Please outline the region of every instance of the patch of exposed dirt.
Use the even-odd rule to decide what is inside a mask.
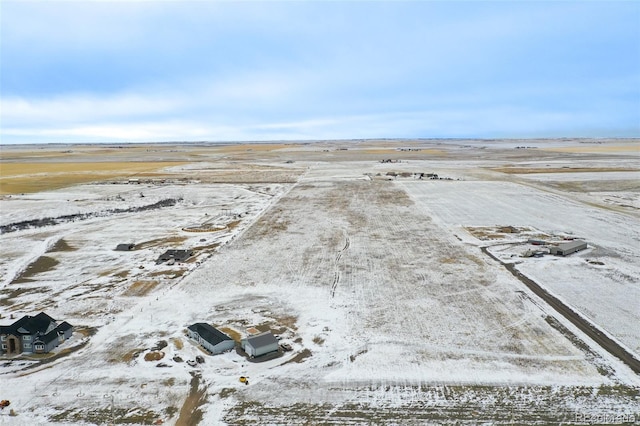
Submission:
[[[65,239],[62,238],[56,242],[47,252],[68,252],[77,250],[76,248],[69,245]]]
[[[41,256],[33,262],[12,281],[12,284],[17,283],[24,283],[31,282],[31,278],[37,274],[38,274],[53,270],[59,263],[56,259],[46,256]]]
[[[586,167],[582,167],[542,168],[511,167],[499,167],[497,168],[492,168],[489,170],[510,174],[528,174],[551,173],[574,173],[587,172],[591,173],[604,172],[626,172],[639,171],[640,169],[631,168],[609,167],[596,167],[592,168]]]
[[[242,337],[240,333],[233,329],[229,327],[220,327],[219,330],[224,333],[228,335],[230,337],[235,341],[239,343],[241,341]]]
[[[144,359],[146,361],[158,361],[164,358],[165,354],[164,352],[160,351],[152,351],[145,354]]]
[[[147,294],[151,291],[157,286],[159,282],[153,280],[145,281],[139,280],[141,281],[135,281],[122,295],[129,296],[143,296]]]
[[[199,387],[201,378],[200,374],[195,372],[191,372],[192,378],[190,385],[190,391],[182,407],[178,418],[175,424],[177,426],[195,426],[199,425],[202,419],[203,413],[200,408],[207,400],[207,386]]]

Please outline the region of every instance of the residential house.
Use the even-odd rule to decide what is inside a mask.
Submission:
[[[161,255],[156,261],[157,264],[160,264],[166,261],[182,262],[194,254],[192,250],[184,250],[170,249]]]
[[[233,349],[235,346],[235,342],[232,338],[208,324],[204,323],[196,323],[187,327],[187,332],[190,337],[195,340],[211,353],[216,354],[224,352]]]
[[[60,322],[55,320],[45,313],[41,312],[35,316],[26,315],[8,326],[0,326],[0,354],[13,355],[23,353],[48,353],[69,338],[70,338],[73,332],[73,326],[66,321]]]

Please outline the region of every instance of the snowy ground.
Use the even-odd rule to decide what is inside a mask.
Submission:
[[[574,423],[576,414],[639,416],[640,377],[561,318],[497,262],[480,252],[483,245],[505,261],[519,261],[517,268],[579,311],[632,351],[639,354],[640,238],[637,216],[586,203],[571,194],[520,183],[520,178],[486,171],[496,164],[488,160],[466,166],[452,159],[417,159],[392,165],[369,161],[295,161],[297,183],[282,182],[282,164],[271,157],[253,167],[219,167],[242,177],[243,183],[214,184],[197,181],[197,174],[216,167],[208,162],[172,168],[171,173],[189,173],[192,183],[90,185],[1,199],[0,225],[26,220],[144,205],[168,198],[180,200],[176,205],[143,212],[114,214],[2,234],[0,305],[1,320],[41,311],[85,329],[58,349],[61,357],[37,365],[26,359],[0,360],[0,398],[11,400],[16,417],[0,412],[0,425],[114,423],[150,424],[161,418],[166,424],[399,423]],[[191,360],[203,352],[183,334],[186,326],[201,320],[245,336],[249,327],[272,330],[294,349],[273,360],[253,364],[235,352],[206,357],[196,368],[173,359]],[[468,227],[525,226],[534,234],[569,235],[586,239],[590,249],[567,258],[520,258],[527,236],[514,234],[505,239],[477,239]],[[371,179],[390,170],[435,172],[454,180]],[[194,249],[192,261],[173,265],[156,265],[155,260],[167,248]],[[143,360],[154,346],[165,355],[159,362]],[[200,224],[221,227],[217,232],[187,232]],[[115,252],[115,245],[125,242],[138,244],[132,252]],[[263,182],[270,169],[279,170],[277,182]],[[239,382],[239,376],[249,377],[249,386]]]

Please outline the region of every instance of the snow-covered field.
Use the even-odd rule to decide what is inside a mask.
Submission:
[[[520,270],[551,291],[618,339],[637,354],[640,354],[640,334],[637,329],[640,322],[640,228],[636,217],[582,204],[558,195],[508,182],[440,182],[418,183],[411,182],[404,185],[412,196],[432,215],[450,227],[507,225],[518,226],[531,226],[545,234],[562,234],[586,240],[592,248],[567,258],[539,259],[532,258],[517,266]],[[590,264],[586,260],[594,260],[604,265]]]
[[[640,354],[640,229],[637,216],[581,202],[579,198],[510,181],[510,176],[484,181],[475,166],[466,168],[452,160],[419,160],[391,165],[365,161],[341,162],[334,158],[329,162],[301,160],[294,165],[307,171],[294,183],[198,183],[198,163],[171,169],[171,173],[190,173],[192,183],[82,185],[60,190],[0,199],[0,226],[27,220],[100,211],[101,215],[2,234],[0,324],[43,310],[80,328],[58,351],[59,357],[40,364],[21,358],[0,360],[0,399],[9,399],[16,416],[0,411],[0,425],[111,423],[221,424],[478,423],[574,423],[576,414],[639,416],[640,377],[565,320],[497,262],[480,251],[485,245],[504,262],[520,262],[516,267],[634,352]],[[184,362],[204,353],[184,332],[187,325],[204,321],[244,337],[248,328],[271,329],[294,349],[265,362],[251,362],[235,351],[205,358],[205,363],[193,368]],[[584,237],[590,248],[566,258],[519,258],[527,237],[514,234],[508,239],[477,239],[468,227],[525,226],[541,234]],[[462,180],[372,179],[389,171],[434,171]],[[194,258],[184,263],[156,264],[155,259],[168,248],[194,249]],[[108,212],[151,204],[164,199],[179,200],[173,205],[140,212]],[[261,174],[278,164],[271,158],[256,165]],[[165,354],[161,361],[144,361],[153,348]],[[136,243],[134,251],[113,251],[117,243]],[[221,230],[206,232],[186,231],[211,225]],[[249,386],[239,382],[239,376],[249,377]],[[243,168],[243,181],[252,170]]]

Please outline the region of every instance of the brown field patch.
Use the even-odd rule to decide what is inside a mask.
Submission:
[[[538,149],[547,151],[571,153],[604,153],[627,152],[634,152],[640,153],[640,147],[636,144],[631,144],[627,145],[589,145],[579,146],[557,147],[551,147],[547,148],[541,147]]]
[[[148,280],[150,281],[140,281],[136,281],[125,291],[124,296],[143,296],[151,291],[158,285],[158,281]]]
[[[228,327],[222,327],[218,329],[230,337],[235,341],[239,343],[241,341],[242,337],[240,333],[233,329]]]
[[[184,275],[184,273],[188,270],[184,269],[178,269],[176,270],[168,270],[156,271],[149,273],[149,276],[152,277],[165,276],[169,278],[178,278]]]
[[[134,359],[138,357],[144,350],[145,349],[132,349],[124,354],[122,358],[123,362],[129,363]]]
[[[161,351],[152,351],[145,354],[144,359],[146,361],[158,361],[165,357],[165,353]]]
[[[304,362],[304,360],[312,356],[312,352],[308,349],[304,349],[293,357],[293,358],[282,364],[283,365],[285,365],[291,363],[300,363]]]
[[[114,277],[122,278],[122,279],[126,278],[129,274],[129,271],[126,270],[113,274]]]
[[[197,251],[203,251],[214,250],[221,245],[219,244],[221,243],[212,243],[212,244],[197,246],[193,247],[192,250]]]
[[[234,144],[232,145],[227,145],[216,147],[212,147],[211,151],[216,152],[233,153],[248,152],[246,151],[263,152],[283,149],[286,148],[292,148],[298,146],[297,144]]]
[[[51,290],[47,287],[20,287],[8,286],[0,290],[0,306],[9,306],[13,305],[13,311],[23,308],[27,306],[32,305],[31,303],[25,303],[18,305],[14,305],[14,304],[13,299],[17,298],[22,295],[29,294],[34,294],[38,293],[43,294],[49,293]]]
[[[425,148],[426,149],[416,148],[411,148],[415,150],[409,151],[402,151],[395,148],[366,148],[362,149],[358,149],[353,151],[357,153],[370,154],[396,154],[404,157],[409,156],[418,156],[426,154],[431,155],[443,155],[447,154],[442,150]]]
[[[65,239],[62,238],[56,242],[47,252],[68,252],[77,250],[76,248],[69,245]]]
[[[31,282],[30,278],[38,274],[46,272],[54,269],[59,263],[56,259],[46,256],[40,256],[37,260],[28,265],[26,269],[16,278],[11,283],[22,283]]]
[[[640,171],[640,169],[632,168],[608,167],[602,167],[600,168],[596,167],[592,168],[584,167],[540,168],[510,167],[500,167],[496,168],[491,168],[490,170],[508,174],[533,174],[556,173],[568,173],[591,172],[595,173],[600,172],[633,172]]]
[[[9,162],[0,163],[0,195],[8,194],[31,193],[62,188],[76,184],[107,180],[119,177],[127,177],[138,176],[146,172],[154,172],[166,167],[186,164],[182,162],[44,162],[40,163],[22,162]]]
[[[181,339],[176,337],[174,337],[170,339],[174,346],[177,350],[182,350],[184,345]]]
[[[171,236],[173,237],[160,238],[143,242],[135,245],[133,250],[135,251],[163,245],[175,244],[179,244],[187,240],[187,237],[181,236]]]

